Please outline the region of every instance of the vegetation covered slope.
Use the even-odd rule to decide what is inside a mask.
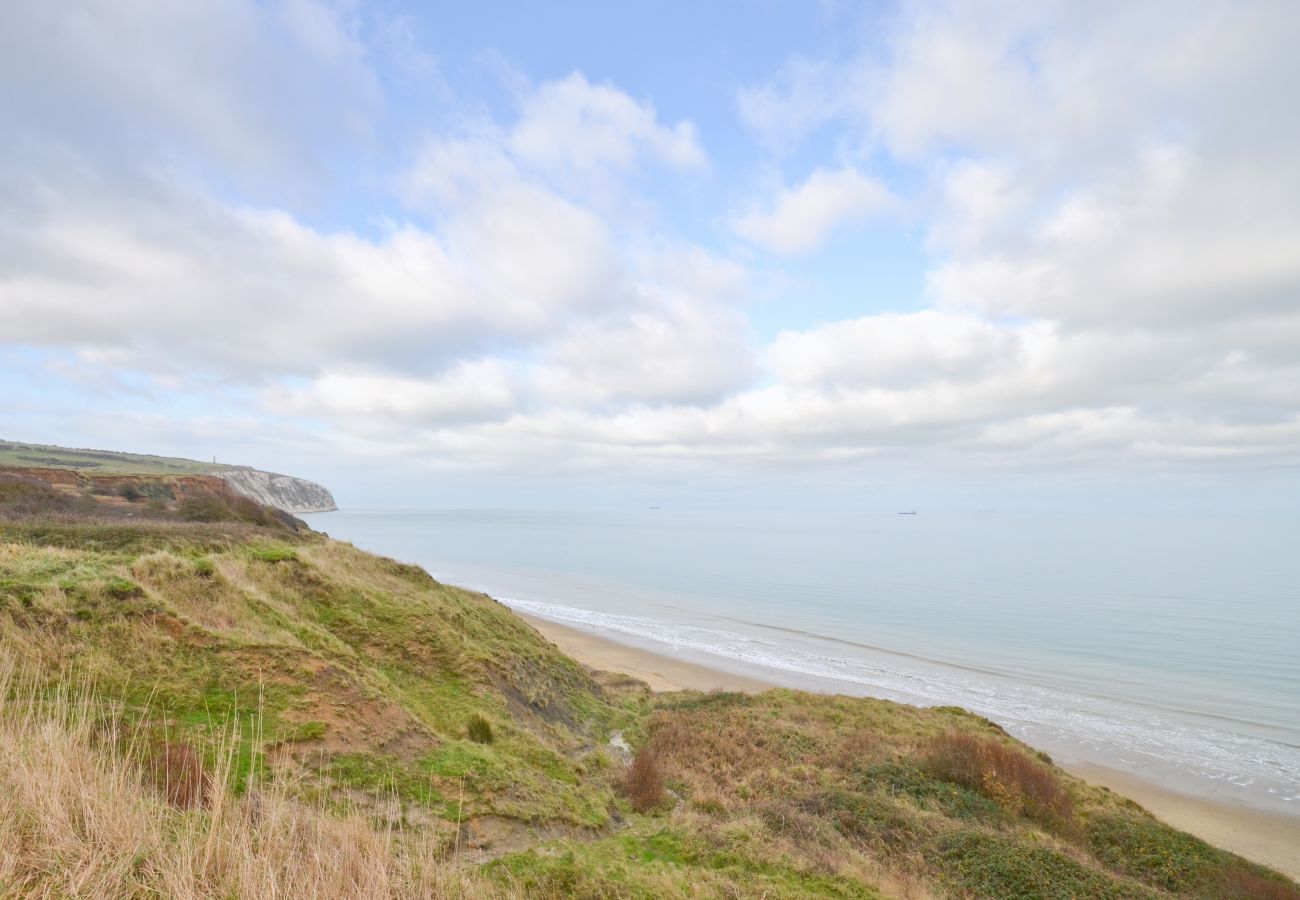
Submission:
[[[0,475],[0,667],[19,674],[0,679],[0,893],[100,896],[263,896],[302,884],[295,896],[770,897],[1300,897],[1284,878],[1165,826],[1128,801],[1069,777],[986,721],[956,709],[925,710],[886,702],[799,693],[653,695],[637,681],[586,672],[492,598],[438,583],[417,568],[366,554],[312,532],[294,519],[214,495],[173,500],[67,491],[31,477]]]
[[[207,474],[222,465],[185,459],[114,451],[66,448],[52,445],[34,444],[0,440],[0,467],[36,467],[84,469],[106,474],[172,475],[179,474]]]
[[[77,449],[0,440],[0,469],[35,469],[56,470],[100,476],[135,476],[214,475],[224,480],[236,493],[292,513],[328,511],[337,508],[334,499],[328,490],[319,484],[294,477],[265,472],[249,467],[152,455],[88,449]]]

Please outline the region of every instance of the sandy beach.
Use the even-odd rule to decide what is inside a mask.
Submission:
[[[1064,765],[1073,774],[1129,797],[1169,824],[1300,880],[1300,819],[1238,805],[1211,801],[1169,790],[1129,774],[1095,765]],[[731,673],[623,644],[593,633],[524,614],[524,618],[563,651],[592,669],[621,672],[645,681],[654,691],[713,690],[761,691],[781,684],[776,678],[771,681]]]

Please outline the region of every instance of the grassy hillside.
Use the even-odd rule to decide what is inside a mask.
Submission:
[[[91,472],[108,474],[171,475],[180,474],[201,474],[228,467],[193,460],[113,451],[65,448],[51,445],[31,444],[0,440],[0,467],[34,467],[71,468]]]
[[[0,475],[0,895],[177,896],[293,896],[768,897],[1300,897],[1300,890],[1281,877],[1165,826],[1125,799],[1071,778],[988,722],[957,709],[925,710],[886,702],[798,693],[654,695],[631,679],[586,672],[491,597],[438,583],[420,569],[367,554],[309,531],[295,520],[215,497],[196,522],[193,501],[72,494],[29,477]]]

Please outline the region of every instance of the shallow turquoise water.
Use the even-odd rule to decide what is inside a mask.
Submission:
[[[956,703],[981,712],[1057,756],[1114,766],[1187,790],[1300,813],[1300,521],[1292,517],[1153,517],[863,513],[828,515],[640,510],[616,512],[451,510],[422,512],[344,511],[308,517],[313,526],[373,551],[419,563],[443,580],[481,588],[522,610],[657,650],[812,688],[876,695],[925,704]]]

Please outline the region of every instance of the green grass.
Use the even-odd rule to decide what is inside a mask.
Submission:
[[[229,466],[178,458],[109,451],[74,449],[49,445],[31,444],[0,440],[0,466],[27,468],[70,468],[94,474],[131,474],[154,475],[206,474]]]
[[[981,897],[996,897],[1005,900],[1071,900],[1082,897],[1110,900],[1125,898],[1157,898],[1156,893],[1112,874],[1093,869],[1050,847],[1034,845],[1011,837],[973,830],[962,830],[947,836],[936,844],[934,858],[944,878],[954,887]]]
[[[281,546],[272,546],[261,548],[253,548],[250,552],[253,557],[264,562],[275,563],[293,561],[297,561],[297,554],[292,548]]]
[[[605,779],[579,779],[583,757],[620,713],[585,672],[502,606],[485,596],[439,584],[419,571],[312,535],[268,541],[267,530],[245,525],[164,523],[111,527],[95,523],[0,522],[0,547],[8,548],[0,575],[0,615],[7,616],[16,649],[32,657],[65,660],[109,690],[197,735],[211,732],[218,721],[256,711],[266,740],[281,740],[285,753],[314,768],[351,787],[391,792],[401,801],[431,805],[445,817],[444,795],[464,790],[466,810],[529,822],[560,821],[588,828],[606,825],[613,796]],[[491,722],[492,743],[466,740],[468,721]]]
[[[923,809],[935,811],[947,816],[966,821],[996,821],[1006,817],[1006,812],[996,802],[970,789],[930,777],[914,765],[890,762],[873,766],[863,773],[861,783],[864,788],[880,790],[891,795],[909,798]]]
[[[782,862],[752,858],[685,831],[664,829],[587,843],[566,842],[508,856],[486,867],[488,874],[537,896],[584,898],[637,898],[643,900],[696,897],[762,897],[795,900],[799,898],[854,898],[872,900],[882,895],[873,888],[853,879],[811,871]]]

